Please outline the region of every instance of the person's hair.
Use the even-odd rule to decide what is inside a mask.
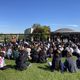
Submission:
[[[0,52],[0,56],[3,57],[4,57],[4,53],[2,52]]]
[[[67,52],[67,57],[72,57],[72,53],[71,52]]]

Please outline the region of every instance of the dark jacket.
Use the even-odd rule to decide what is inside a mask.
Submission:
[[[16,68],[20,70],[22,70],[26,69],[29,64],[28,63],[28,53],[25,51],[20,51],[20,55],[19,56],[16,60]]]
[[[52,69],[52,71],[56,69],[56,70],[60,70],[61,68],[61,53],[58,53],[57,49],[56,51],[55,49],[52,61],[51,71]]]
[[[31,52],[32,62],[38,62],[38,57],[39,59],[38,52],[34,49],[32,49]]]
[[[47,55],[44,49],[42,49],[39,53],[39,57],[38,62],[43,63],[47,62]]]

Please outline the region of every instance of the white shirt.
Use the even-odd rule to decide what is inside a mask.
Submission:
[[[63,51],[65,49],[62,47],[58,49],[61,51]]]
[[[30,56],[31,52],[30,54],[31,50],[30,48],[26,48],[27,53],[28,51],[28,56]]]
[[[73,48],[69,47],[66,47],[66,50],[69,52],[73,53],[74,52]]]
[[[75,52],[79,54],[80,54],[80,49],[78,47],[73,51]]]
[[[8,49],[7,54],[12,54],[12,50],[10,49]]]
[[[1,57],[0,55],[0,68],[4,67],[5,66],[4,57]]]

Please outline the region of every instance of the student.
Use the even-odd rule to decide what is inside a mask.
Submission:
[[[80,55],[76,61],[77,67],[79,70],[80,68]]]
[[[36,51],[33,47],[31,50],[31,54],[32,62],[38,62],[39,57],[38,54],[37,49]]]
[[[10,59],[12,54],[12,47],[10,46],[7,51],[7,58]]]
[[[42,46],[41,51],[40,49],[38,56],[39,54],[39,57],[38,62],[43,63],[47,62],[47,52],[44,46],[43,48]]]
[[[4,46],[1,47],[1,52],[3,52],[5,58],[6,56],[6,47]]]
[[[79,68],[80,70],[80,49],[78,47],[77,45],[74,50],[73,56],[74,54],[77,58],[76,62],[78,70]]]
[[[62,69],[61,68],[61,52],[59,48],[59,45],[57,49],[56,47],[53,53],[53,57],[52,62],[51,71],[58,70]]]
[[[75,72],[77,72],[76,62],[74,60],[73,62],[72,53],[69,51],[67,51],[67,55],[66,59],[64,63],[65,68],[66,72],[67,70],[72,73]]]
[[[51,45],[47,51],[47,55],[48,57],[52,57],[53,51],[53,47]]]
[[[16,69],[21,70],[21,71],[27,69],[27,67],[28,67],[30,63],[28,61],[28,53],[23,49],[24,50],[20,50],[20,54],[18,58],[16,60]]]
[[[4,60],[4,53],[2,52],[0,52],[0,69],[3,70],[7,68]]]
[[[13,47],[13,52],[12,50],[13,54],[12,52],[13,58],[15,61],[19,56],[20,53],[19,52],[17,47]]]
[[[29,60],[31,60],[31,49],[29,45],[26,45],[25,48],[26,52],[27,50]]]

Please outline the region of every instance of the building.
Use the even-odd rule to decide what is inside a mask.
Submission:
[[[51,35],[49,41],[52,40],[54,40],[56,36],[57,38],[58,36],[62,38],[63,39],[68,38],[66,39],[71,40],[75,42],[80,40],[80,32],[78,32],[72,29],[68,28],[63,28],[59,29],[53,32],[51,32]],[[31,27],[33,28],[29,28],[24,31],[25,39],[33,41],[34,40],[32,34],[32,33],[35,28],[36,27]],[[75,38],[78,37],[78,39]]]
[[[73,40],[71,41],[76,42],[80,41],[80,32],[78,32],[72,29],[68,28],[63,28],[59,29],[51,33],[51,39],[53,39],[54,41],[55,37],[61,37],[62,39],[66,39],[67,38],[69,40]]]
[[[71,32],[69,33],[76,32],[74,30],[67,28],[63,28],[59,29],[53,32],[60,33],[64,33]]]
[[[24,33],[25,34],[32,34],[33,30],[33,28],[29,28],[25,30]]]
[[[24,36],[26,40],[30,40],[33,41],[33,37],[31,35],[33,32],[34,28],[32,27],[33,28],[29,28],[24,31]]]

